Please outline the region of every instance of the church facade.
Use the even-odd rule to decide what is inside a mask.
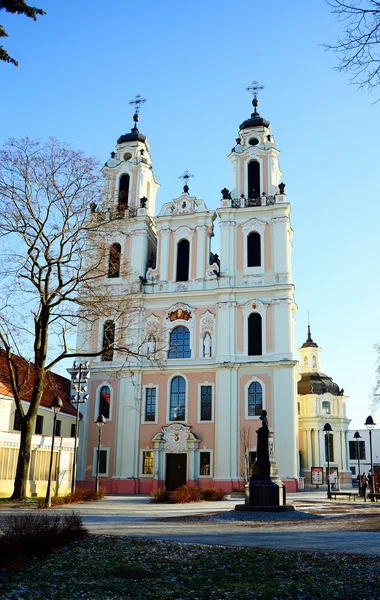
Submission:
[[[280,475],[290,492],[297,490],[299,470],[297,395],[297,363],[294,358],[293,339],[295,304],[291,268],[291,243],[290,206],[281,177],[278,158],[279,153],[268,121],[259,115],[255,94],[252,115],[240,125],[238,137],[228,157],[232,174],[232,190],[223,189],[218,210],[209,209],[204,200],[192,196],[189,187],[190,174],[185,172],[183,190],[179,197],[166,201],[156,215],[155,202],[158,187],[147,139],[137,128],[138,114],[132,131],[118,138],[115,150],[104,167],[104,200],[108,211],[99,245],[106,249],[104,261],[108,261],[107,285],[113,304],[129,297],[134,320],[124,334],[123,345],[136,349],[136,356],[125,357],[115,342],[123,328],[112,313],[101,319],[89,339],[84,324],[78,333],[78,346],[83,351],[95,351],[114,339],[116,347],[91,361],[90,399],[81,409],[82,416],[77,479],[84,483],[92,480],[95,474],[98,429],[94,422],[100,412],[106,417],[100,454],[100,477],[109,493],[147,493],[160,487],[174,489],[184,483],[205,487],[218,486],[229,492],[247,477],[247,458],[254,459],[259,418],[263,409],[267,411],[269,424],[275,433],[275,453]],[[212,253],[211,242],[216,227],[220,229],[220,255]],[[92,218],[100,218],[94,206]]]

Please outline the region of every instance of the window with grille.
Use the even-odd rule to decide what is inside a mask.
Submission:
[[[156,415],[156,388],[145,388],[145,421],[150,422],[155,421]]]
[[[35,434],[40,435],[42,435],[43,431],[43,422],[44,418],[42,415],[38,415],[36,416],[35,429]]]
[[[212,385],[201,385],[200,412],[200,421],[212,421]]]
[[[143,474],[148,475],[152,475],[153,473],[154,459],[154,452],[152,451],[144,451],[143,454]]]
[[[102,450],[101,448],[99,456],[99,474],[106,475],[107,473],[107,468],[108,450]],[[97,450],[96,452],[96,458],[97,456]]]
[[[256,382],[252,382],[248,389],[248,417],[260,416],[263,408],[262,403],[263,396],[261,383]]]
[[[188,328],[183,326],[179,326],[174,328],[170,334],[170,344],[168,356],[169,359],[176,358],[191,358],[190,339],[190,332]]]
[[[200,476],[210,476],[211,466],[211,453],[209,452],[202,452],[204,451],[200,452]]]
[[[322,404],[322,412],[325,414],[331,414],[331,406],[330,402],[326,401],[323,401]]]
[[[170,408],[169,421],[185,421],[186,397],[186,383],[184,378],[180,376],[177,376],[172,379],[170,386]]]

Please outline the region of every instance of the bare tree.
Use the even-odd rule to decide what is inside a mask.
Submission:
[[[248,483],[250,476],[250,457],[249,453],[252,445],[251,442],[251,430],[245,426],[240,429],[240,478],[245,482],[243,483]]]
[[[42,142],[28,139],[12,140],[0,151],[0,342],[6,360],[9,379],[21,425],[20,449],[12,498],[25,498],[33,427],[49,371],[64,358],[103,356],[108,361],[115,351],[127,358],[144,355],[143,341],[135,334],[141,327],[143,308],[139,294],[132,294],[114,295],[112,286],[108,285],[111,261],[114,275],[114,256],[110,256],[108,236],[115,232],[115,227],[102,209],[101,198],[102,181],[98,162],[53,139]],[[83,348],[70,347],[70,340],[79,322],[85,342]],[[93,333],[100,322],[105,322],[100,347],[93,340]],[[29,402],[27,411],[22,408],[26,381],[29,387]],[[126,269],[121,265],[121,275],[127,277]]]
[[[340,60],[337,69],[352,74],[351,82],[356,84],[361,88],[371,91],[380,85],[380,54],[379,50],[380,36],[380,2],[376,0],[357,0],[353,1],[337,0],[326,0],[332,11],[344,25],[343,37],[339,37],[335,45],[325,45],[326,48],[335,52]]]

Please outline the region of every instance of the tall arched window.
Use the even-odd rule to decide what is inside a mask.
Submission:
[[[128,207],[129,186],[130,184],[130,176],[127,174],[123,174],[120,178],[119,183],[119,187],[118,206],[119,210],[122,210]]]
[[[104,419],[109,419],[110,415],[110,405],[111,391],[109,387],[107,386],[102,386],[99,393],[98,416],[102,415],[106,418]]]
[[[304,368],[308,368],[308,358],[306,355],[304,358]]]
[[[312,367],[315,368],[317,367],[317,363],[316,356],[313,355],[312,360]]]
[[[252,382],[248,389],[248,416],[251,417],[256,416],[260,416],[262,412],[262,401],[263,397],[262,388],[261,384],[257,382]]]
[[[251,356],[262,355],[262,319],[260,313],[252,313],[248,319],[248,355]]]
[[[184,239],[178,243],[177,248],[177,260],[176,281],[188,281],[189,277],[189,266],[190,248],[190,244],[188,240]]]
[[[109,255],[108,278],[118,278],[120,275],[121,248],[119,243],[115,243],[111,245]]]
[[[184,378],[180,376],[177,376],[172,379],[170,386],[170,402],[169,421],[185,421],[186,403],[186,383]]]
[[[249,234],[247,238],[247,267],[254,267],[261,266],[261,238],[259,233],[254,231]]]
[[[189,329],[183,326],[179,326],[174,328],[170,334],[170,345],[169,349],[168,358],[191,358],[190,339],[190,333]]]
[[[103,335],[102,348],[104,349],[104,353],[102,355],[102,361],[113,361],[113,356],[114,350],[112,346],[115,340],[115,324],[112,320],[108,320],[104,323],[103,330]]]
[[[260,197],[261,193],[260,186],[260,166],[257,161],[253,160],[248,165],[248,198],[252,198],[251,199]]]

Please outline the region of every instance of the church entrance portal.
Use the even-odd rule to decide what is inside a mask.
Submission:
[[[166,489],[172,491],[176,489],[182,485],[186,484],[187,466],[187,454],[166,454]]]

